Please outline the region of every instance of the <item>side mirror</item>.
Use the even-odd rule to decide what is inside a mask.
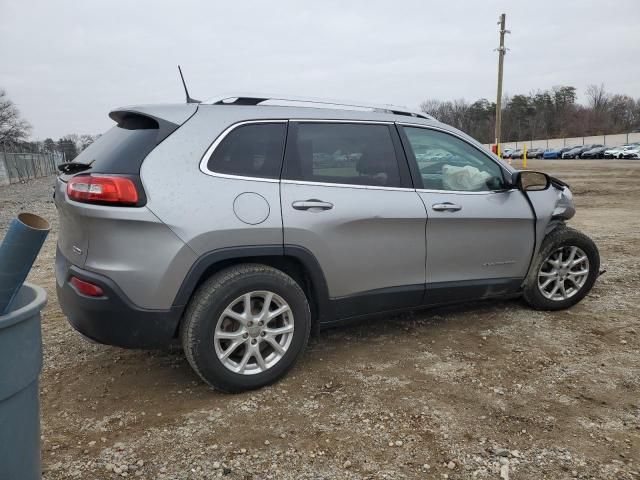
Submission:
[[[526,170],[514,172],[512,178],[512,184],[522,191],[542,191],[547,189],[550,187],[551,183],[550,177],[546,174],[541,172]]]

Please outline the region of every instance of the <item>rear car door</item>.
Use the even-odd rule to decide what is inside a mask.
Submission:
[[[424,202],[428,216],[426,232],[427,267],[425,303],[430,304],[491,296],[518,290],[527,272],[533,251],[535,238],[533,212],[523,193],[515,188],[510,188],[504,178],[505,170],[485,152],[455,133],[432,127],[403,125],[400,130],[419,195]]]
[[[289,245],[303,247],[313,254],[322,268],[337,319],[374,312],[420,305],[424,293],[426,248],[424,240],[426,219],[424,205],[412,185],[408,168],[394,124],[379,122],[290,121],[281,187],[281,200],[285,249]]]

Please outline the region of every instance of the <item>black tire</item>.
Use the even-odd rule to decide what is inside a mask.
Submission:
[[[559,226],[547,235],[543,241],[540,251],[531,268],[524,287],[523,296],[525,300],[531,307],[541,310],[557,310],[569,308],[577,303],[587,295],[593,286],[599,274],[600,260],[598,248],[590,238],[577,230],[564,226]],[[552,300],[544,296],[538,287],[538,273],[545,259],[553,252],[562,247],[570,247],[575,246],[581,249],[587,256],[589,263],[589,272],[583,285],[572,297],[562,300]]]
[[[307,344],[311,329],[311,316],[308,301],[302,289],[292,278],[281,271],[265,265],[257,264],[243,264],[224,269],[205,281],[194,294],[187,307],[181,326],[180,337],[187,360],[195,372],[209,385],[223,392],[232,393],[255,389],[271,384],[283,376],[296,362],[303,352]],[[289,306],[293,315],[295,328],[288,348],[280,360],[266,371],[249,375],[232,372],[219,359],[214,347],[214,333],[219,319],[225,308],[241,295],[257,290],[264,290],[272,292],[284,299]]]

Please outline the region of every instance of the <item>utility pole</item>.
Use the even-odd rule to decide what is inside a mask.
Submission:
[[[498,49],[499,54],[498,75],[497,91],[496,110],[495,135],[496,153],[501,156],[501,149],[500,145],[501,141],[501,110],[502,92],[503,74],[504,56],[506,52],[506,49],[504,45],[504,38],[506,33],[511,33],[506,28],[506,14],[501,14],[499,23],[500,25],[500,45]]]

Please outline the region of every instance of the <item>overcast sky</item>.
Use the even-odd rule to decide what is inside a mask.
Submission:
[[[505,93],[525,93],[562,84],[576,86],[582,96],[586,85],[604,83],[608,91],[640,97],[640,0],[490,0],[476,1],[342,0],[194,1],[0,0],[0,83],[33,126],[34,138],[59,137],[68,133],[100,133],[111,126],[108,111],[122,105],[164,102],[183,102],[184,96],[175,65],[182,64],[192,96],[202,100],[220,93],[247,91],[351,99],[416,107],[426,98],[474,100],[481,97],[495,100],[498,33],[497,20],[501,11],[507,13],[507,45],[510,49],[505,62]]]

